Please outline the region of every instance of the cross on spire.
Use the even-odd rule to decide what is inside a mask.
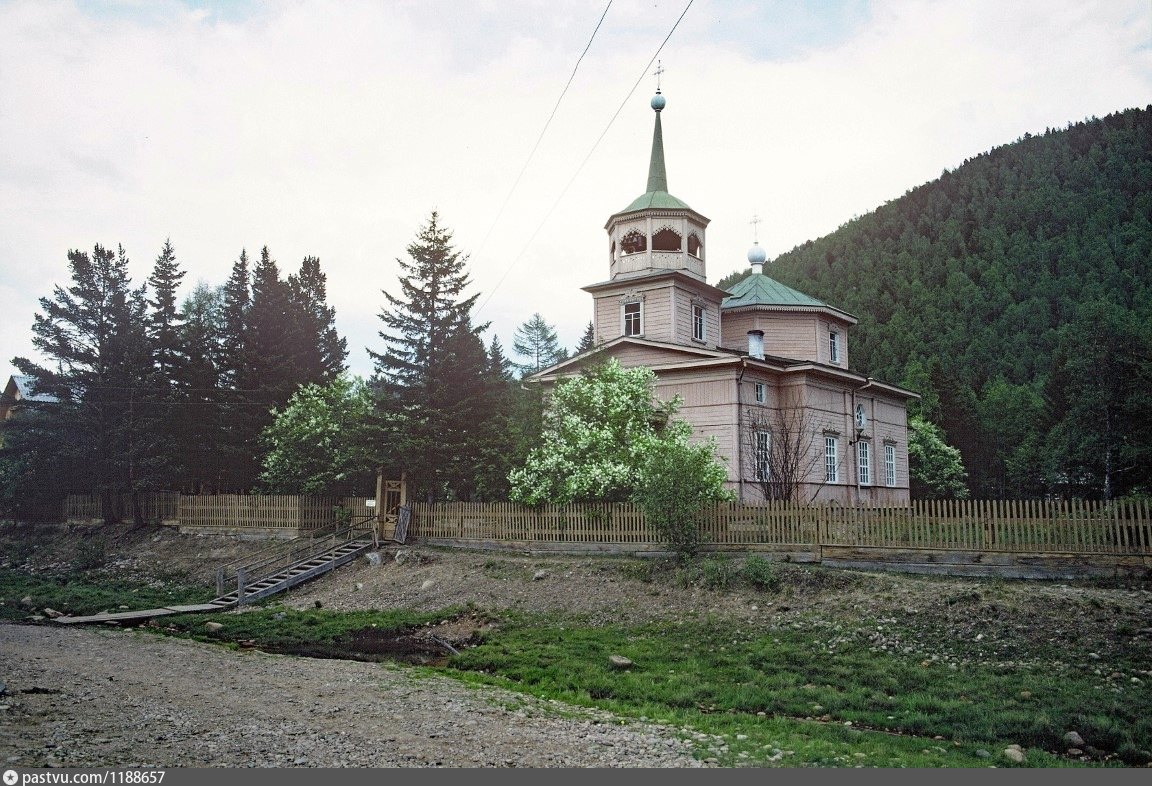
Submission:
[[[754,234],[754,242],[758,242],[758,225],[763,221],[758,215],[754,215],[749,223],[752,225]]]
[[[660,78],[664,70],[660,60],[658,60],[657,68],[653,73],[657,79],[657,87],[656,91],[659,95],[660,91]]]

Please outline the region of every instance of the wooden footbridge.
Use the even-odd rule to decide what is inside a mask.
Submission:
[[[248,557],[245,561],[222,565],[217,569],[216,582],[217,597],[205,603],[177,605],[143,610],[108,612],[83,616],[63,616],[55,618],[55,622],[66,624],[93,623],[131,623],[168,615],[202,612],[224,611],[265,598],[317,577],[348,563],[360,555],[379,546],[374,520],[337,530],[300,537],[274,544]],[[403,542],[404,532],[398,528],[396,538]]]

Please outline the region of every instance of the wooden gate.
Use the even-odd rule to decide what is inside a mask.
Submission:
[[[377,479],[376,506],[379,537],[383,540],[397,540],[398,530],[397,526],[402,508],[407,505],[406,492],[406,476],[403,472],[399,480],[386,480],[380,470]],[[403,536],[398,539],[403,543]]]

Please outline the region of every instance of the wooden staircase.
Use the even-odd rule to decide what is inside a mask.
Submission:
[[[173,606],[135,611],[105,612],[93,615],[56,617],[53,621],[65,624],[100,622],[135,622],[161,616],[185,613],[222,611],[262,599],[312,579],[346,564],[379,544],[373,532],[365,530],[363,526],[353,526],[340,530],[320,533],[275,544],[252,555],[247,562],[222,565],[216,570],[217,597],[205,603]]]
[[[221,595],[209,602],[221,609],[252,602],[280,592],[342,566],[374,547],[375,543],[371,538],[360,538],[347,541],[298,560],[284,568],[253,581],[246,578],[238,582],[237,589]]]

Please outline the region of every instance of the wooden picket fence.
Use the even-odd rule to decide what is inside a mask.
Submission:
[[[366,498],[290,495],[182,495],[172,491],[142,495],[147,521],[179,526],[183,529],[205,532],[220,531],[280,531],[286,536],[330,527],[337,523],[336,507],[341,506],[353,520],[362,520],[369,515]],[[99,495],[68,495],[64,502],[64,520],[73,523],[97,523],[103,520],[103,501]],[[117,514],[123,521],[132,521],[130,497],[122,495],[113,502],[118,506]]]
[[[962,500],[958,501],[917,501],[906,507],[847,507],[834,504],[800,506],[784,503],[753,505],[718,503],[702,512],[699,523],[706,543],[713,547],[774,546],[815,549],[823,546],[956,551],[1152,555],[1152,506],[1145,500],[1115,502]],[[410,537],[434,541],[476,541],[591,544],[658,544],[661,539],[639,508],[629,503],[526,506],[509,503],[419,503],[414,505]]]
[[[1152,556],[1152,505],[1146,500],[1127,500],[1108,503],[1089,501],[1047,501],[963,500],[959,501],[917,501],[905,507],[849,507],[832,504],[801,506],[785,503],[750,505],[720,503],[703,510],[699,524],[706,544],[717,548],[782,547],[800,550],[825,547],[936,550],[966,552]],[[408,533],[410,539],[434,541],[640,546],[660,544],[661,539],[639,508],[629,503],[527,506],[510,503],[456,503],[414,503]],[[363,520],[373,513],[364,497],[321,497],[286,495],[185,495],[162,493],[143,497],[148,520],[200,531],[278,531],[288,536],[331,526],[337,522],[336,508],[341,505],[354,520]],[[103,520],[99,496],[69,495],[63,505],[66,521],[89,523]],[[127,522],[131,520],[130,499],[115,500]]]

